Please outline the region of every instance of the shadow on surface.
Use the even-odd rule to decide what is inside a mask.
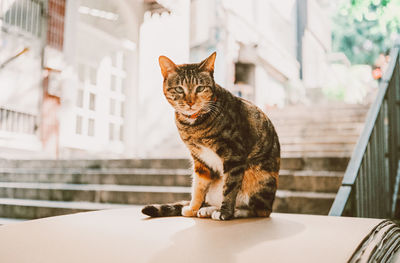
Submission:
[[[170,246],[156,253],[150,262],[191,262],[195,261],[214,262],[237,262],[237,255],[247,250],[264,242],[268,242],[272,240],[284,239],[304,231],[305,227],[303,224],[293,221],[285,219],[273,218],[253,219],[240,219],[226,222],[214,221],[210,219],[195,219],[195,225],[182,231],[178,232],[172,237]]]

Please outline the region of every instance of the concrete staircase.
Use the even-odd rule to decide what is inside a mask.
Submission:
[[[286,157],[294,156],[321,157],[350,157],[352,153],[353,149],[364,126],[364,123],[369,106],[361,105],[337,104],[327,104],[329,105],[311,106],[289,106],[281,109],[268,110],[267,114],[274,124],[281,141],[282,149],[282,155]]]
[[[147,159],[143,160],[11,160],[0,160],[0,224],[24,220],[94,210],[126,207],[151,203],[162,203],[190,199],[190,162],[185,159]],[[272,111],[268,114],[275,124],[282,143],[282,162],[279,185],[275,206],[275,212],[285,212],[315,214],[327,214],[337,191],[352,150],[362,128],[367,108],[363,106],[325,106],[320,108],[293,107],[280,111]]]

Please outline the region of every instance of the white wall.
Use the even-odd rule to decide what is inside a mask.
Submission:
[[[41,64],[39,43],[29,39],[25,40],[22,38],[4,33],[0,33],[0,63],[2,63],[8,59],[16,55],[26,47],[30,47],[30,50],[12,61],[0,70],[0,105],[9,109],[20,111],[32,114],[38,114],[39,108],[39,102],[41,94]]]
[[[143,157],[152,156],[168,156],[168,152],[160,152],[163,147],[159,148],[157,147],[170,143],[170,140],[174,140],[179,144],[179,136],[175,126],[173,109],[167,102],[163,94],[162,85],[162,77],[158,62],[158,56],[163,55],[168,57],[177,64],[189,63],[189,27],[190,1],[183,0],[179,0],[174,3],[171,15],[165,13],[161,16],[155,15],[149,17],[148,13],[142,25],[140,39],[139,91],[140,115],[138,119],[138,155]]]
[[[277,81],[268,74],[263,67],[257,66],[255,72],[255,99],[254,103],[261,109],[265,111],[267,106],[271,106],[284,107],[286,99],[285,88],[281,83]]]
[[[315,0],[309,0],[307,7],[308,16],[307,17],[307,25],[303,39],[303,77],[304,83],[307,88],[321,88],[330,74],[328,64],[327,55],[331,49],[331,35],[329,15],[326,11],[321,8]]]
[[[7,34],[0,30],[0,64],[22,51],[25,47],[29,47],[29,51],[21,55],[6,65],[4,68],[0,69],[0,107],[9,110],[30,114],[39,117],[40,104],[42,92],[41,83],[42,74],[41,69],[40,45],[38,40],[28,39],[15,35]],[[36,156],[41,149],[41,144],[38,135],[38,131],[34,134],[30,134],[6,130],[5,126],[10,123],[19,127],[28,126],[33,129],[35,123],[31,117],[29,120],[15,117],[8,115],[8,119],[2,118],[0,133],[0,158],[16,158]]]

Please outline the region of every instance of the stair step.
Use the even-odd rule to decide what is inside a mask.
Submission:
[[[339,115],[342,114],[351,114],[364,113],[368,111],[370,105],[350,104],[344,104],[342,103],[338,104],[328,103],[330,104],[308,106],[310,105],[288,105],[281,109],[277,108],[271,108],[267,110],[267,114],[273,114],[286,115],[297,114],[304,117],[308,114],[322,114],[331,113]]]
[[[32,182],[55,183],[91,184],[107,184],[130,185],[143,185],[166,186],[191,186],[191,170],[187,169],[150,169],[138,168],[116,169],[61,169],[49,168],[40,170],[36,169],[16,168],[4,168],[0,170],[0,182]]]
[[[299,144],[282,144],[281,147],[282,152],[289,152],[293,151],[298,152],[339,152],[337,153],[346,152],[352,152],[355,146],[355,143],[350,144],[346,143],[329,143],[325,144],[303,144],[305,145]]]
[[[302,125],[307,124],[319,124],[323,125],[327,124],[338,123],[345,125],[345,124],[356,123],[363,123],[365,120],[365,114],[362,114],[350,116],[337,116],[333,114],[316,115],[312,115],[305,117],[304,116],[300,117],[295,115],[287,116],[282,116],[270,114],[269,117],[274,125],[287,124],[298,124]]]
[[[359,137],[358,135],[356,136],[342,136],[344,135],[338,136],[300,136],[292,137],[286,136],[288,137],[280,137],[280,141],[281,145],[288,145],[295,144],[308,146],[306,145],[315,145],[317,144],[319,146],[329,144],[345,146],[347,144],[352,144],[352,145],[356,143]]]
[[[134,207],[131,205],[112,204],[108,204],[85,202],[71,202],[59,201],[37,200],[22,199],[6,198],[0,198],[0,215],[3,217],[18,219],[34,219],[52,216],[62,215],[74,213],[90,211],[97,210],[110,209],[123,208]]]
[[[317,157],[309,156],[311,157],[298,157],[300,156],[294,152],[293,157],[289,155],[281,160],[281,170],[301,170],[324,171],[344,171],[346,168],[350,158],[347,156],[338,157],[326,156],[317,155]]]
[[[122,172],[131,173],[130,169],[134,169],[139,167],[132,167],[128,165],[126,167],[118,167],[118,165],[125,162],[128,164],[132,160],[112,160],[116,162],[116,164],[109,160],[104,161],[104,164],[101,160],[97,160],[98,167],[94,168],[83,165],[82,167],[76,166],[81,162],[85,163],[85,161],[81,160],[74,164],[74,161],[63,160],[53,161],[43,160],[27,161],[26,165],[23,161],[8,161],[0,160],[0,172],[3,171],[11,173],[12,170],[21,171],[24,169],[27,171],[31,171],[39,174],[43,171],[52,171],[53,169],[59,171],[74,171],[78,174],[82,171],[89,171],[94,174],[111,171],[113,170],[117,173],[124,173]],[[289,154],[283,151],[282,150],[281,169],[288,170],[309,170],[344,171],[349,160],[349,155],[341,156],[327,156],[323,154],[315,153],[309,156],[304,156],[295,152]],[[160,163],[159,163],[153,167],[146,161],[144,166],[150,166],[148,167],[141,167],[137,171],[145,171],[150,168],[157,173],[161,170],[165,171],[172,169],[188,169],[192,166],[188,165],[191,162],[187,159],[179,159],[173,166],[177,167],[161,167]],[[162,163],[173,163],[174,159],[164,159]],[[59,167],[55,166],[59,163]]]
[[[63,169],[68,169],[75,168],[79,170],[89,170],[98,171],[104,169],[120,169],[141,168],[148,169],[146,168],[159,169],[187,169],[191,167],[191,161],[188,159],[144,159],[140,160],[124,159],[120,159],[116,160],[0,160],[0,168],[22,168],[38,170],[45,170],[50,168]],[[346,167],[349,157],[348,155],[329,156],[316,152],[312,155],[305,157],[301,154],[294,152],[289,154],[282,150],[282,169],[293,169],[286,167],[286,163],[292,163],[295,158],[297,163],[305,162],[310,165],[314,162],[320,164],[322,159],[327,159],[326,164],[333,163],[339,163],[343,165],[343,161],[347,162],[340,168]],[[330,165],[323,167],[317,169],[330,170],[336,171],[338,169]],[[154,165],[152,164],[154,160]]]
[[[299,124],[289,123],[273,123],[277,131],[278,135],[284,134],[289,131],[300,135],[306,133],[320,132],[320,136],[325,134],[321,134],[321,132],[328,134],[335,135],[339,135],[343,132],[347,132],[356,135],[360,133],[364,127],[364,123],[303,123]]]
[[[14,200],[24,200],[37,201],[41,200],[44,202],[42,206],[49,206],[48,200],[57,202],[57,208],[67,208],[74,210],[90,210],[105,209],[114,204],[122,204],[142,205],[150,203],[168,203],[183,200],[190,200],[190,187],[172,187],[150,186],[131,186],[109,185],[85,185],[63,184],[29,183],[0,183],[0,200],[11,198]],[[301,191],[277,190],[276,209],[280,212],[287,212],[310,213],[324,214],[326,209],[328,210],[335,196],[335,193],[321,193]],[[29,203],[24,202],[24,206],[30,206]],[[68,213],[64,209],[62,213]]]
[[[26,219],[22,219],[10,218],[6,218],[0,217],[0,226],[2,225],[6,225],[16,223],[22,222],[26,221]]]
[[[33,171],[25,169],[3,169],[0,173],[0,185],[7,186],[3,183],[54,183],[59,186],[65,184],[70,185],[80,185],[84,184],[99,185],[126,185],[130,186],[134,185],[151,186],[191,186],[191,171],[187,169],[172,169],[168,170],[148,169],[103,170],[101,171],[83,170],[78,172],[75,170],[58,170],[54,169],[42,171]],[[343,172],[309,171],[300,171],[280,170],[279,189],[304,191],[327,192],[337,192],[343,176]]]
[[[283,213],[300,213],[305,214],[324,215],[328,214],[334,200],[336,194],[332,193],[323,193],[307,192],[289,191],[281,190],[277,192],[276,199],[275,199],[273,211]]]
[[[32,219],[89,211],[106,209],[123,208],[131,207],[136,205],[101,203],[82,201],[75,201],[71,202],[65,201],[56,201],[13,198],[0,198],[0,215],[3,217],[19,219]],[[284,212],[314,214],[318,214],[323,215],[327,214],[334,199],[335,194],[290,191],[280,190],[278,189],[274,206],[274,212]],[[186,198],[182,198],[170,201],[166,200],[162,200],[157,202],[148,202],[151,203],[167,203],[182,200],[189,200],[187,195]]]
[[[90,169],[113,168],[143,168],[166,169],[191,168],[191,161],[188,159],[112,159],[100,160],[102,159],[84,160],[80,159],[74,160],[5,160],[0,159],[0,167],[5,168],[34,168],[38,169],[55,168],[73,168],[84,169],[82,168]]]
[[[343,172],[321,171],[309,171],[305,170],[299,171],[295,171],[281,170],[279,177],[279,189],[282,190],[300,191],[309,192],[314,192],[337,193],[342,181],[343,176]]]
[[[191,187],[157,186],[138,186],[116,185],[72,184],[50,183],[0,183],[0,198],[30,199],[37,200],[90,202],[101,203],[111,203],[143,205],[150,203],[168,203],[183,200],[190,200]]]

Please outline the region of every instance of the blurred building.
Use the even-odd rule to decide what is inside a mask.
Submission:
[[[330,35],[329,18],[325,13],[326,1],[318,0],[254,0],[250,1],[228,0],[118,0],[114,1],[98,0],[1,0],[0,5],[0,120],[0,157],[41,157],[84,158],[95,157],[180,156],[184,155],[173,120],[173,110],[167,103],[161,91],[162,80],[158,64],[158,55],[166,55],[178,64],[190,62],[198,62],[217,50],[216,79],[218,83],[240,96],[250,99],[263,109],[301,100],[307,90],[319,87],[327,72],[327,55],[330,50]]]
[[[282,107],[288,103],[306,102],[310,94],[319,93],[326,78],[329,74],[328,57],[331,46],[331,37],[329,13],[329,1],[315,0],[253,0],[249,1],[231,0],[192,0],[188,8],[188,1],[163,1],[167,5],[171,2],[172,14],[150,17],[148,23],[155,24],[150,31],[159,42],[151,45],[152,54],[144,55],[141,63],[153,62],[144,69],[152,76],[148,85],[139,85],[140,91],[148,95],[141,103],[146,106],[153,105],[150,109],[162,109],[156,112],[148,112],[142,107],[145,117],[140,123],[143,130],[140,136],[143,142],[140,148],[142,155],[156,157],[174,156],[185,157],[187,153],[177,134],[173,119],[172,109],[165,101],[161,92],[161,76],[158,66],[155,62],[159,54],[167,55],[176,63],[198,62],[210,55],[213,51],[217,51],[217,58],[215,68],[215,81],[237,95],[255,102],[263,111],[270,107]],[[190,16],[185,16],[186,9],[190,8]],[[189,58],[185,57],[189,49]],[[141,64],[141,70],[146,65]],[[171,25],[175,19],[175,26]]]
[[[2,95],[0,97],[0,150],[3,155],[9,155],[25,153],[36,153],[42,149],[39,135],[40,109],[40,105],[42,102],[42,67],[43,47],[46,41],[44,37],[46,30],[46,26],[43,22],[42,17],[42,12],[46,7],[45,2],[41,1],[19,0],[20,1],[8,0],[1,0],[0,5],[0,91]]]
[[[134,121],[127,123],[124,119],[135,119],[138,79],[138,50],[139,28],[145,11],[163,8],[154,1],[136,1],[56,0],[5,0],[0,2],[0,64],[0,90],[3,95],[0,99],[0,146],[3,157],[57,157],[118,156],[132,152],[133,143],[131,137],[124,134],[134,134]]]
[[[330,51],[330,44],[331,35],[329,17],[323,1],[311,0],[252,1],[226,0],[215,1],[211,0],[193,0],[191,7],[191,59],[198,60],[214,50],[218,50],[219,62],[216,73],[220,83],[237,94],[252,100],[259,106],[264,109],[266,105],[273,106],[282,106],[291,100],[291,92],[295,93],[303,87],[312,88],[319,87],[327,73],[327,55]]]
[[[63,74],[59,80],[62,106],[60,110],[60,154],[64,157],[88,156],[88,152],[97,156],[117,156],[129,151],[130,139],[126,134],[132,134],[132,129],[125,120],[136,118],[131,114],[136,111],[130,107],[129,102],[135,105],[138,76],[137,71],[139,28],[143,14],[143,1],[109,1],[87,0],[74,1],[70,0],[67,4],[63,60],[57,67],[62,67]],[[46,62],[51,63],[53,55]]]

